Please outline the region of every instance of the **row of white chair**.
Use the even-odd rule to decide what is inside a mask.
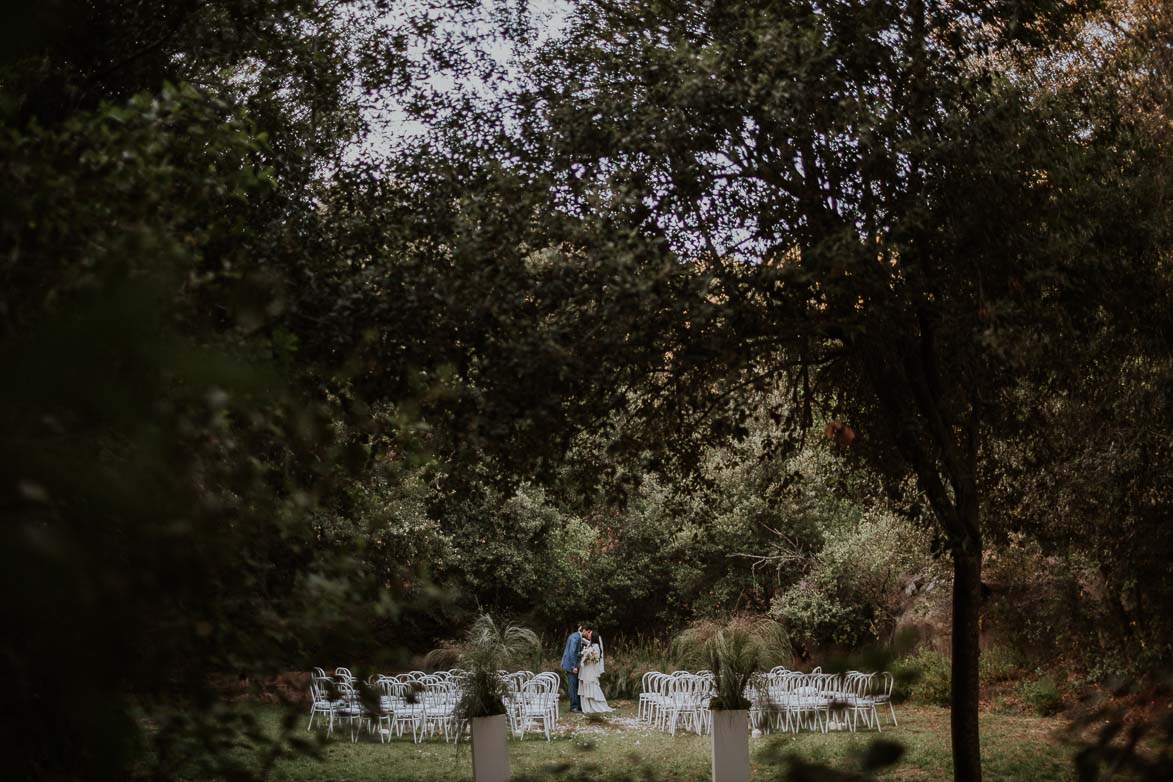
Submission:
[[[765,675],[753,686],[747,689],[747,696],[751,702],[750,717],[751,725],[764,731],[779,730],[796,733],[803,728],[828,732],[832,727],[857,731],[861,719],[865,727],[882,732],[878,709],[885,705],[889,708],[893,724],[898,724],[891,698],[894,680],[889,672],[869,673],[850,671],[840,674],[827,674],[817,670],[810,673],[781,670]]]
[[[349,724],[351,741],[357,741],[359,729],[365,726],[369,732],[378,731],[381,741],[386,741],[392,734],[402,737],[409,726],[415,742],[442,732],[446,740],[454,740],[458,734],[454,717],[459,695],[458,681],[463,672],[456,670],[429,674],[418,670],[395,676],[372,675],[366,682],[367,694],[365,699],[358,681],[348,668],[339,667],[329,676],[319,667],[311,672],[310,694],[311,698],[310,718],[307,730],[312,730],[316,718],[326,719],[328,736],[332,735],[335,723]]]
[[[703,733],[712,726],[709,704],[714,693],[715,677],[710,671],[691,672],[677,671],[669,674],[651,671],[642,676],[637,716],[638,720],[675,735],[677,727]]]
[[[513,734],[523,740],[527,730],[539,724],[546,739],[550,740],[552,731],[559,717],[559,694],[561,679],[556,673],[544,672],[533,675],[526,671],[516,674],[508,674],[505,680],[509,691],[505,698],[505,703]]]
[[[796,733],[803,728],[826,732],[832,728],[857,730],[861,719],[865,727],[882,731],[878,709],[888,706],[893,724],[898,724],[892,700],[893,678],[889,672],[867,673],[852,671],[841,674],[825,674],[818,668],[808,674],[779,667],[755,678],[743,694],[750,703],[749,722],[751,727],[765,731],[782,730]],[[678,727],[702,734],[711,730],[712,718],[710,703],[715,693],[715,677],[710,671],[664,673],[651,671],[643,675],[638,706],[638,720],[674,735]]]
[[[312,730],[316,719],[326,722],[327,736],[332,735],[336,723],[349,725],[351,741],[356,741],[361,728],[365,726],[369,732],[378,731],[381,742],[394,735],[402,738],[409,726],[415,743],[442,734],[446,741],[456,741],[467,727],[457,716],[457,707],[467,672],[460,669],[430,673],[414,671],[394,676],[372,675],[366,682],[368,693],[364,699],[359,683],[349,669],[340,667],[330,676],[321,668],[312,669],[310,689],[311,703],[308,730]],[[515,736],[523,738],[527,730],[538,724],[548,740],[557,721],[560,679],[556,674],[500,671],[498,675],[506,691],[504,699],[511,728]]]

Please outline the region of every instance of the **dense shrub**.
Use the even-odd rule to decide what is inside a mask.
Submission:
[[[650,671],[667,671],[672,667],[668,658],[667,652],[669,645],[666,640],[652,636],[634,635],[621,642],[607,647],[606,670],[601,680],[601,684],[608,699],[636,699],[641,691],[643,675]]]
[[[851,646],[887,640],[905,599],[903,588],[909,577],[928,566],[926,548],[919,532],[903,519],[890,512],[874,510],[845,520],[838,528],[828,529],[824,544],[809,558],[806,576],[774,598],[770,610],[771,616],[785,624],[796,641],[815,647],[836,644]]]
[[[1013,679],[1021,673],[1023,666],[1022,656],[1016,649],[1003,645],[991,645],[981,651],[979,662],[979,676],[983,686],[995,683],[1008,681]]]
[[[1037,713],[1041,716],[1052,716],[1063,709],[1063,700],[1053,679],[1048,676],[1043,676],[1037,679],[1024,681],[1019,688],[1020,694],[1024,701]]]
[[[901,661],[894,666],[896,676],[911,681],[908,694],[910,700],[920,703],[941,706],[950,706],[951,670],[951,660],[945,655],[923,647],[916,654]]]

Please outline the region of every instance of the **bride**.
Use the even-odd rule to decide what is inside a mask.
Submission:
[[[600,676],[605,670],[601,637],[597,637],[583,651],[581,657],[578,688],[582,711],[586,714],[597,713],[608,713],[614,710],[608,706],[599,682]]]

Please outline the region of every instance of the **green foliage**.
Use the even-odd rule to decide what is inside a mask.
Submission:
[[[658,636],[626,633],[617,641],[609,642],[607,646],[606,670],[600,682],[608,699],[637,699],[642,691],[642,676],[650,671],[666,672],[672,664],[669,655],[670,640]]]
[[[671,653],[674,659],[693,669],[707,668],[715,674],[716,689],[712,702],[713,709],[744,709],[750,707],[744,693],[754,684],[761,673],[778,665],[792,665],[790,641],[781,625],[769,619],[742,616],[730,619],[727,623],[706,620],[696,621],[672,640]]]
[[[482,614],[473,623],[467,633],[461,657],[462,665],[468,673],[462,686],[457,712],[463,720],[491,716],[506,713],[502,697],[505,693],[505,684],[499,679],[498,671],[533,664],[540,655],[541,644],[537,635],[529,629],[510,624],[501,629],[489,614]]]
[[[788,627],[795,640],[813,648],[836,644],[852,647],[867,643],[884,642],[890,637],[896,618],[907,601],[903,589],[911,578],[930,569],[925,536],[895,514],[878,509],[854,521],[848,520],[826,530],[823,545],[808,558],[803,577],[776,596],[771,604],[770,615]]]
[[[595,534],[587,525],[547,500],[545,493],[537,487],[522,485],[511,495],[503,495],[488,487],[473,488],[461,497],[439,505],[438,523],[447,541],[448,556],[434,565],[435,576],[480,602],[486,609],[535,614],[535,619],[555,628],[581,612],[583,596],[592,588],[586,563]]]
[[[1032,678],[1024,678],[1026,657],[1019,650],[1003,645],[992,645],[982,650],[979,662],[979,677],[983,690],[1009,683],[1013,684],[1013,691],[1033,711],[1042,716],[1052,716],[1063,708],[1063,700],[1052,678],[1039,672]],[[950,702],[952,673],[949,656],[922,646],[913,655],[896,661],[891,667],[899,684],[895,697],[899,702],[906,695],[911,702],[947,707]]]
[[[1024,663],[1022,654],[1014,648],[1000,644],[988,646],[982,650],[979,662],[979,677],[983,686],[1012,680],[1016,678],[1022,673]]]
[[[898,662],[895,666],[894,674],[901,678],[910,682],[908,689],[909,698],[914,702],[940,706],[949,706],[951,701],[951,667],[949,657],[945,655],[927,648],[921,648],[912,656]]]
[[[105,0],[5,7],[4,48],[0,61],[0,284],[0,509],[7,533],[0,555],[3,588],[28,595],[5,606],[0,650],[16,682],[7,695],[13,710],[53,718],[59,729],[41,732],[27,722],[11,736],[21,749],[5,758],[5,778],[190,778],[194,762],[209,775],[246,779],[254,773],[231,752],[241,739],[267,759],[313,748],[292,738],[293,720],[275,737],[261,737],[242,706],[222,703],[209,678],[214,673],[270,674],[340,650],[378,624],[392,623],[397,607],[386,584],[359,567],[357,552],[322,548],[310,515],[348,468],[345,444],[333,439],[330,425],[342,416],[293,363],[299,343],[289,321],[291,284],[283,272],[300,253],[298,230],[320,221],[308,192],[319,153],[339,150],[353,124],[337,123],[349,88],[330,80],[341,45],[329,10],[317,3],[230,1],[160,6]],[[378,657],[399,660],[401,646],[385,643]],[[304,68],[309,50],[319,53],[316,67]]]
[[[852,424],[830,431],[840,449],[874,466],[898,492],[911,484],[933,523],[934,543],[957,564],[955,637],[968,645],[954,664],[967,667],[955,707],[958,779],[979,776],[976,674],[986,502],[1004,438],[1047,436],[1030,411],[1059,401],[1086,346],[1081,325],[1098,325],[1123,336],[1131,326],[1110,321],[1129,310],[1138,282],[1168,304],[1168,209],[1160,206],[1169,158],[1157,124],[1128,116],[1132,67],[1091,81],[1113,87],[1100,96],[1065,66],[1098,78],[1102,51],[1128,50],[1128,36],[1080,34],[1105,28],[1085,3],[991,6],[976,21],[955,10],[882,2],[863,15],[804,3],[672,3],[635,0],[584,5],[525,61],[525,72],[497,103],[469,115],[465,103],[422,117],[438,130],[428,144],[451,147],[454,167],[490,181],[480,190],[489,201],[508,185],[539,196],[495,232],[478,255],[494,258],[544,250],[564,274],[604,281],[584,300],[556,284],[532,293],[539,312],[544,290],[562,296],[565,306],[539,319],[544,331],[591,333],[591,347],[613,350],[574,399],[589,422],[600,420],[583,396],[626,411],[616,451],[656,452],[685,472],[699,473],[698,445],[745,438],[754,411],[772,411],[783,436],[811,428],[818,408]],[[813,584],[805,596],[780,603],[816,633],[845,618],[857,628],[873,619],[850,614],[857,601],[835,606],[831,584]],[[1024,397],[1023,377],[1044,366],[1030,390]]]
[[[862,616],[858,606],[839,600],[829,591],[810,589],[806,584],[800,584],[777,597],[771,607],[771,616],[792,629],[796,638],[808,641],[813,645],[834,644],[854,645],[862,640],[867,620]]]
[[[1102,692],[1094,692],[1084,698],[1081,707],[1067,729],[1068,739],[1080,749],[1074,758],[1079,782],[1093,782],[1121,773],[1145,782],[1157,782],[1168,778],[1173,772],[1173,718],[1168,714],[1128,714],[1125,705],[1127,696],[1135,696],[1142,685],[1136,680],[1122,678],[1115,681],[1109,696]],[[1167,675],[1159,679],[1145,695],[1155,703],[1167,703],[1173,691],[1173,682]]]
[[[1039,678],[1026,680],[1019,686],[1019,692],[1024,701],[1040,716],[1050,716],[1062,710],[1064,706],[1063,699],[1053,679],[1048,676],[1040,676]]]
[[[493,57],[464,60],[456,42],[488,43],[477,30],[382,14],[383,6],[294,0],[21,2],[0,28],[0,504],[7,535],[0,555],[3,637],[11,712],[48,717],[18,722],[6,771],[13,778],[188,778],[193,757],[210,776],[264,775],[231,754],[237,735],[267,759],[307,747],[261,737],[243,710],[218,703],[208,672],[260,673],[336,659],[389,662],[445,633],[482,605],[552,626],[584,613],[618,629],[663,627],[735,610],[774,611],[802,643],[855,643],[885,635],[921,540],[895,517],[936,522],[932,545],[955,553],[983,539],[1001,555],[1015,644],[1040,657],[1083,647],[1088,674],[1158,670],[1170,660],[1169,404],[1168,137],[1161,84],[1163,31],[1127,3],[1085,40],[1074,35],[1086,4],[1001,5],[974,22],[882,2],[862,16],[795,3],[585,4],[561,35],[543,39],[512,13],[497,17],[517,45],[521,73],[503,80]],[[434,129],[407,139],[361,138],[370,96]],[[803,443],[795,437],[823,420],[850,420],[853,437]],[[749,656],[743,636],[725,636],[725,658]],[[403,59],[418,50],[455,80]],[[939,660],[924,660],[925,682],[941,680]],[[500,100],[471,84],[511,85]]]

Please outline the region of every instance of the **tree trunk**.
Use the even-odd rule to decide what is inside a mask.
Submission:
[[[979,782],[982,778],[978,719],[979,677],[978,667],[981,595],[981,544],[968,541],[971,545],[953,548],[954,576],[952,602],[951,735],[955,782]]]

